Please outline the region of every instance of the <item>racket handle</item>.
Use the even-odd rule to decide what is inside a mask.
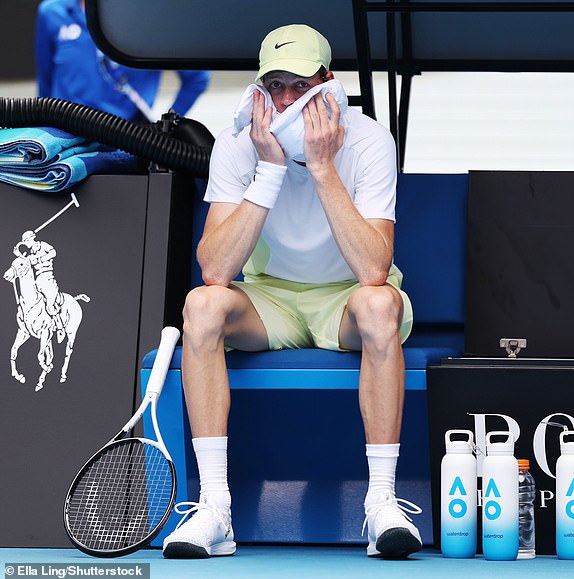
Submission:
[[[152,395],[158,397],[162,390],[174,350],[180,336],[180,332],[177,328],[168,326],[162,329],[160,342],[153,366],[150,375],[146,389],[146,397]]]

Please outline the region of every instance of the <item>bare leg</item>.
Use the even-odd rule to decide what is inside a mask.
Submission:
[[[351,349],[362,349],[362,359],[360,375],[359,402],[368,444],[390,444],[399,443],[403,409],[405,381],[404,370],[404,359],[400,341],[399,330],[402,313],[402,300],[398,292],[390,285],[379,287],[361,287],[350,296],[340,329],[340,344]]]
[[[193,437],[218,437],[227,435],[227,424],[230,407],[230,396],[224,348],[224,341],[235,347],[247,350],[264,350],[268,348],[268,343],[266,331],[255,309],[244,292],[236,288],[227,288],[220,286],[204,286],[195,289],[188,294],[184,310],[184,327],[182,372],[187,409]]]
[[[178,527],[164,541],[163,555],[168,558],[200,558],[232,555],[236,549],[231,521],[231,498],[227,481],[227,426],[230,407],[230,395],[224,348],[225,343],[246,350],[263,350],[269,348],[266,331],[255,309],[245,293],[237,288],[228,288],[214,285],[197,288],[188,294],[184,310],[184,329],[182,371],[186,402],[200,478],[200,497],[198,503],[188,503],[190,510],[180,512],[185,515]]]
[[[362,348],[362,360],[360,376],[359,400],[366,436],[369,467],[369,488],[364,502],[369,543],[367,549],[367,555],[377,557],[405,557],[421,548],[422,544],[419,532],[403,512],[421,512],[416,505],[395,497],[394,481],[400,436],[405,387],[404,364],[399,332],[403,306],[400,294],[390,284],[380,287],[361,287],[350,296],[340,329],[340,343],[354,349]]]

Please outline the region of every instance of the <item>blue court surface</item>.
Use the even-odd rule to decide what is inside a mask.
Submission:
[[[88,564],[92,566],[113,566],[137,563],[149,563],[149,579],[224,579],[327,578],[382,578],[387,579],[412,577],[450,579],[489,577],[493,579],[527,577],[574,578],[574,561],[564,561],[551,556],[539,556],[534,559],[509,562],[485,561],[480,555],[471,560],[444,559],[436,550],[426,549],[406,560],[393,561],[368,558],[363,547],[351,546],[239,545],[235,556],[198,560],[168,560],[163,558],[160,550],[143,550],[125,557],[112,559],[99,559],[90,557],[74,549],[0,549],[0,565],[5,578],[31,576],[57,576],[55,565],[69,565]],[[28,575],[24,575],[26,563],[30,566],[44,564],[44,574],[33,575],[32,566]],[[13,563],[22,566],[19,573],[17,567],[9,568]],[[91,576],[106,576],[92,571]]]

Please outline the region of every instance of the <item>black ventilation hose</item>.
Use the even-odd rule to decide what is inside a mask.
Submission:
[[[55,98],[0,98],[0,127],[30,127],[51,126],[68,132],[133,154],[154,162],[163,167],[188,173],[196,177],[208,177],[209,161],[214,139],[210,132],[199,122],[184,118],[180,119],[186,129],[179,132],[185,140],[170,135],[154,125],[142,125],[87,106]]]

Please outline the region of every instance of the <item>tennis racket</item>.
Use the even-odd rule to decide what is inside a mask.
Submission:
[[[64,518],[65,530],[74,545],[87,554],[100,557],[113,557],[129,554],[146,545],[157,535],[169,517],[175,500],[176,490],[176,474],[172,460],[161,436],[156,418],[156,405],[162,390],[174,349],[181,333],[174,327],[165,327],[161,333],[161,340],[148,383],[144,399],[133,416],[116,436],[90,458],[75,477],[68,491],[64,506]],[[157,441],[127,436],[142,417],[148,406],[151,406],[151,417]]]

